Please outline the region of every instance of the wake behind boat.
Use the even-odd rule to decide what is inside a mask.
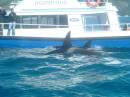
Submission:
[[[56,46],[61,46],[66,35],[70,30],[71,32],[71,36],[72,44],[78,46],[82,46],[86,43],[87,39],[92,41],[92,45],[93,47],[97,46],[108,47],[130,47],[130,31],[127,30],[128,24],[120,24],[119,21],[117,11],[118,11],[116,7],[106,0],[96,0],[95,2],[79,0],[44,0],[24,0],[16,3],[14,7],[14,10],[17,15],[15,31],[15,35],[8,35],[8,22],[6,23],[1,23],[1,25],[3,25],[2,31],[2,35],[0,37],[0,46],[3,47],[41,47]]]

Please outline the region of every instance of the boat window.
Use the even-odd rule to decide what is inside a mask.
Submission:
[[[32,16],[31,19],[31,23],[33,24],[37,24],[38,22],[38,17],[36,16]]]
[[[28,24],[31,24],[31,20],[30,16],[23,16],[22,19],[22,28],[31,28],[31,25]]]
[[[17,21],[16,22],[21,24],[23,26],[17,25],[17,28],[21,28],[19,27],[26,28],[65,28],[69,26],[67,26],[68,24],[68,19],[67,15],[43,15],[39,16],[19,16]]]
[[[31,19],[31,24],[35,24],[30,26],[32,27],[30,28],[38,28],[38,24],[37,26],[38,20],[38,16],[32,16]]]
[[[66,15],[63,15],[59,16],[59,21],[58,25],[62,25],[58,27],[62,28],[67,27],[68,23],[68,17]]]
[[[103,30],[108,30],[109,29],[109,25],[108,27],[109,23],[108,18],[106,13],[99,13],[95,14],[83,15],[83,23],[84,21],[85,28],[87,31],[90,30],[88,31],[93,30],[99,31],[98,30],[100,31]]]
[[[41,16],[37,19],[39,20],[38,24],[41,24],[41,28],[52,28],[56,27],[56,15],[50,15],[52,16],[45,15],[47,16]]]
[[[68,20],[67,15],[53,15],[49,16],[47,15],[45,16],[41,16],[40,15],[38,24],[42,24],[41,27],[44,28],[62,28],[67,27],[68,23]]]
[[[23,24],[31,24],[31,20],[30,16],[23,16],[23,22],[22,20]]]
[[[22,17],[17,16],[16,21],[16,23],[21,23],[21,19],[20,18]],[[20,25],[18,24],[16,24],[16,28],[20,28]]]

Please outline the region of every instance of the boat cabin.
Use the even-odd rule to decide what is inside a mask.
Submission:
[[[84,0],[24,0],[17,2],[17,3],[14,8],[14,12],[15,11],[17,15],[16,26],[15,30],[16,30],[15,36],[27,36],[38,37],[45,36],[44,32],[47,33],[51,33],[55,32],[65,34],[69,31],[70,31],[73,33],[85,33],[98,32],[118,31],[120,30],[119,20],[118,19],[117,10],[115,6],[114,6],[106,0],[97,0],[93,1],[89,0],[88,1]],[[7,36],[7,27],[6,25],[3,35]]]

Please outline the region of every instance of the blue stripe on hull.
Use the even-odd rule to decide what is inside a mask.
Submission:
[[[103,47],[112,48],[114,47],[119,48],[125,47],[126,48],[130,48],[130,39],[117,39],[115,40],[97,40],[93,41],[93,45],[98,45]]]
[[[62,45],[62,41],[55,41],[43,39],[38,40],[28,39],[2,39],[4,38],[0,39],[0,47],[7,47],[7,48],[11,47],[15,47],[28,48],[41,48],[51,46],[60,46]],[[114,40],[107,40],[103,39],[105,40],[93,40],[92,42],[92,46],[99,46],[107,48],[114,48],[112,47],[120,48],[125,47],[130,48],[130,39],[122,39],[116,40],[118,39]],[[86,41],[84,40],[73,40],[72,43],[74,46],[80,46],[80,47],[84,45]]]
[[[0,40],[0,47],[8,47],[6,48],[11,47],[15,47],[28,48],[41,48],[51,46],[55,46],[62,45],[62,42],[58,41],[53,41],[39,40],[16,40],[12,39],[14,40]]]
[[[113,47],[118,48],[130,48],[130,39],[118,39],[114,40],[116,39],[107,40],[103,39],[104,40],[92,40],[92,45],[91,43],[92,47],[99,46],[106,48],[115,48]],[[87,42],[85,41],[74,41],[73,44],[75,45],[82,46]],[[75,44],[75,42],[76,42],[76,43]]]

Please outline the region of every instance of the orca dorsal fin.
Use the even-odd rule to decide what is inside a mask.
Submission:
[[[61,47],[64,49],[70,49],[68,48],[72,47],[71,39],[70,35],[71,37],[71,31],[69,31],[66,36],[63,42],[63,46]]]
[[[90,40],[88,40],[83,47],[84,49],[91,48],[91,45],[92,41]]]

